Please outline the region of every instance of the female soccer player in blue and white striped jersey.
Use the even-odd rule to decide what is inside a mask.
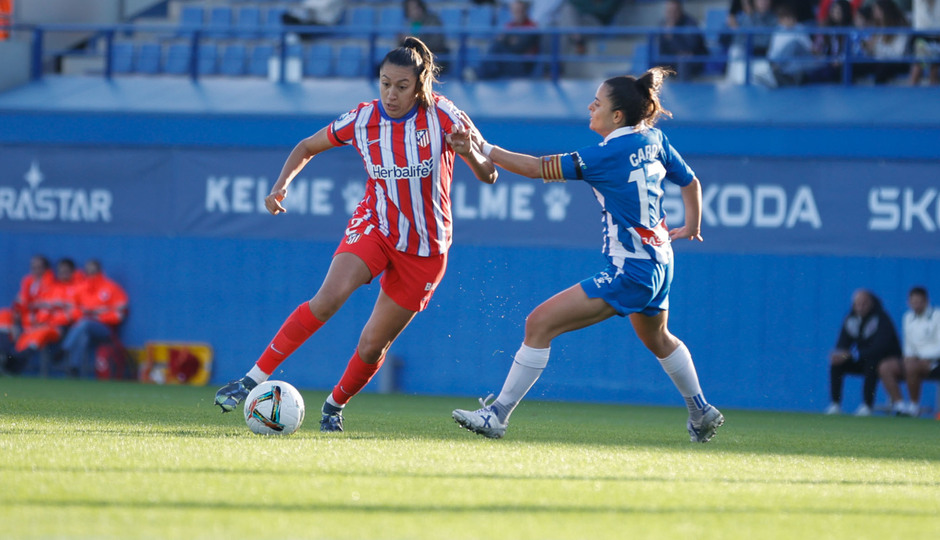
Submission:
[[[705,401],[689,349],[667,329],[669,289],[673,274],[672,239],[702,240],[700,232],[702,196],[700,181],[662,132],[654,127],[659,116],[671,114],[661,106],[659,95],[664,78],[672,72],[654,67],[638,78],[630,76],[613,77],[600,85],[590,108],[590,128],[605,139],[600,143],[571,153],[539,157],[515,153],[485,142],[473,127],[455,137],[455,144],[475,144],[500,167],[527,177],[551,181],[581,180],[591,186],[604,212],[604,253],[609,263],[602,271],[559,293],[539,305],[526,319],[524,342],[515,357],[503,387],[495,401],[480,400],[482,408],[475,411],[455,410],[452,417],[465,428],[494,439],[504,435],[510,414],[539,377],[548,362],[551,342],[559,335],[598,323],[615,315],[628,316],[638,337],[659,361],[684,398],[689,411],[688,430],[693,442],[707,442],[725,420],[720,412]],[[664,180],[680,186],[685,209],[685,224],[668,231],[661,203]]]

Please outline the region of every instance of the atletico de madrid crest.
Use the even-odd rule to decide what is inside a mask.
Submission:
[[[421,129],[416,132],[416,137],[418,146],[424,148],[428,146],[430,142],[430,138],[428,134],[428,129]]]

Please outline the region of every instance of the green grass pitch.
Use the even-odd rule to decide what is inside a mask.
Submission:
[[[832,417],[804,414],[724,410],[727,422],[708,445],[688,442],[684,408],[526,402],[514,414],[506,439],[488,440],[458,428],[449,417],[453,407],[476,408],[469,398],[360,394],[347,409],[345,434],[320,434],[317,411],[326,392],[302,390],[308,407],[306,424],[290,437],[261,437],[247,431],[240,412],[223,415],[212,404],[214,387],[153,386],[130,383],[0,378],[0,538],[23,539],[56,538],[197,538],[436,539],[773,539],[936,539],[940,533],[940,422],[925,419]]]

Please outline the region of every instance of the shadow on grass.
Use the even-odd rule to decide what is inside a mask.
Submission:
[[[370,471],[364,474],[352,474],[347,471],[325,471],[321,469],[291,469],[266,469],[256,474],[265,477],[281,477],[285,480],[290,480],[306,474],[328,477],[335,476],[345,478],[353,476],[366,476],[370,478],[438,480],[442,481],[485,480],[524,482],[562,481],[619,484],[646,484],[650,483],[679,484],[760,485],[764,486],[863,487],[883,488],[900,487],[913,487],[940,488],[940,482],[925,480],[890,480],[810,479],[738,478],[725,476],[684,478],[671,475],[657,476],[619,476],[560,474],[535,474],[530,472],[515,474],[504,472],[485,473],[471,471],[464,474],[409,471],[394,472],[386,471]],[[101,465],[76,467],[33,465],[30,473],[83,474],[151,474],[163,476],[168,475],[217,474],[221,475],[242,474],[229,467],[205,467],[170,469],[163,466],[145,466],[122,467]],[[22,467],[0,464],[0,472],[22,472]]]
[[[281,502],[267,506],[257,501],[234,502],[212,501],[167,501],[163,502],[143,501],[83,500],[19,499],[5,503],[12,507],[34,507],[71,509],[176,510],[194,511],[199,510],[247,512],[254,515],[260,512],[271,511],[280,514],[321,512],[326,514],[343,513],[390,513],[398,515],[459,514],[481,513],[486,515],[497,514],[503,515],[520,514],[526,516],[546,516],[592,514],[691,515],[703,514],[779,515],[782,511],[793,517],[801,515],[816,516],[875,516],[917,518],[936,518],[935,513],[930,510],[855,508],[835,507],[775,506],[771,508],[756,506],[664,506],[620,505],[601,506],[508,504],[490,505],[456,504],[452,506],[371,504],[355,502],[345,503],[288,504]]]

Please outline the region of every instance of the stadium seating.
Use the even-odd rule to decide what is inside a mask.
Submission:
[[[218,73],[218,46],[214,43],[204,43],[199,44],[198,50],[197,67],[199,75],[211,75]]]
[[[345,13],[345,26],[351,30],[360,30],[374,28],[376,24],[376,11],[370,6],[357,6],[348,8]],[[364,39],[368,37],[368,33],[354,32],[347,34],[350,37]]]
[[[636,44],[633,50],[631,69],[633,73],[641,73],[650,68],[649,61],[649,44],[645,41],[641,41]]]
[[[711,55],[715,56],[724,54],[724,49],[720,42],[720,31],[725,28],[728,14],[728,9],[723,7],[719,8],[710,8],[705,11],[705,18],[704,27],[706,31],[704,35],[707,47]],[[717,74],[724,73],[725,69],[725,62],[721,61],[710,61],[705,63],[705,74]]]
[[[230,31],[233,25],[233,15],[232,8],[227,5],[215,5],[210,8],[208,24],[209,29],[207,35],[211,37],[220,38],[230,37]]]
[[[466,48],[466,66],[478,72],[482,68],[483,60],[485,56],[484,49],[480,46],[471,45]]]
[[[223,75],[234,76],[240,76],[245,74],[246,70],[247,47],[242,43],[231,43],[225,47],[222,56],[219,67],[219,73]]]
[[[238,10],[238,15],[234,27],[236,31],[236,37],[244,39],[254,39],[262,36],[261,9],[256,5],[241,6]]]
[[[388,6],[381,9],[379,13],[378,24],[381,31],[381,36],[386,37],[393,38],[403,31],[405,23],[404,13],[400,6]]]
[[[488,5],[474,5],[467,9],[464,21],[464,27],[472,29],[477,29],[484,28],[489,29],[494,27],[495,15],[493,8]]]
[[[461,28],[464,23],[464,11],[462,8],[452,7],[447,7],[439,9],[439,16],[442,22],[443,27],[447,30],[456,30]]]
[[[288,9],[298,6],[303,0],[173,0],[179,7],[178,14],[166,30],[142,29],[135,38],[133,32],[120,33],[120,41],[129,41],[109,52],[112,74],[145,73],[190,73],[188,57],[193,54],[167,44],[196,38],[200,45],[208,42],[216,44],[215,57],[197,61],[197,74],[225,73],[230,76],[246,75],[259,76],[267,72],[267,60],[253,57],[256,45],[267,41],[276,46],[285,38],[282,16]],[[351,0],[345,4],[343,18],[339,26],[316,31],[316,35],[300,36],[306,42],[309,37],[332,48],[332,61],[318,66],[308,53],[303,56],[303,71],[318,76],[368,76],[367,66],[380,59],[401,33],[407,31],[407,22],[400,2],[396,0]],[[451,54],[440,58],[455,67],[447,76],[462,76],[461,68],[472,58],[475,63],[477,51],[462,47],[482,47],[484,52],[495,33],[510,21],[510,12],[505,3],[492,4],[467,0],[431,0],[431,8],[440,17]],[[592,46],[583,59],[560,59],[556,69],[551,69],[555,62],[547,57],[565,50],[556,51],[549,46],[552,36],[546,36],[537,72],[572,78],[593,77],[614,65],[618,71],[624,63],[631,62],[638,69],[647,65],[645,42],[647,38],[636,28],[629,28],[623,36],[607,33],[590,40]],[[718,0],[704,0],[695,5],[694,14],[700,18],[711,58],[705,59],[705,79],[714,80],[725,71],[725,51],[719,41],[728,13],[726,4]],[[652,2],[644,2],[633,23],[638,27],[655,26],[652,17],[660,18],[660,5],[647,9]],[[345,66],[337,62],[342,46],[358,46],[363,52],[357,55],[347,51],[353,65]],[[156,57],[152,46],[142,50],[146,41],[162,43],[162,57]],[[89,46],[80,53],[100,55],[99,49]],[[366,52],[373,46],[381,51],[374,51],[375,59],[366,59]],[[226,48],[230,41],[242,42],[243,48]],[[244,55],[243,61],[224,57],[228,55]],[[631,55],[634,42],[642,42]],[[287,33],[287,41],[293,40],[295,34]],[[317,50],[316,58],[326,58]]]
[[[263,26],[263,37],[268,38],[275,39],[279,38],[283,27],[282,16],[286,11],[285,7],[277,6],[266,9]]]
[[[366,74],[366,55],[362,47],[355,45],[345,45],[339,48],[336,66],[336,75],[343,77],[359,77]]]
[[[173,43],[168,46],[164,73],[171,74],[180,75],[189,73],[190,69],[191,55],[192,49],[190,44],[186,42]]]
[[[328,77],[333,75],[333,47],[328,44],[315,44],[310,47],[304,61],[304,75],[310,77]]]
[[[159,43],[142,43],[139,47],[135,69],[138,73],[147,74],[157,74],[161,72],[162,48]]]
[[[187,4],[181,8],[179,20],[179,25],[182,30],[190,30],[202,27],[204,20],[204,9],[201,5]]]
[[[133,42],[127,41],[114,42],[112,46],[110,60],[110,69],[113,74],[126,74],[134,71],[134,64],[135,46]]]
[[[256,45],[252,48],[248,66],[248,74],[254,76],[267,77],[268,73],[268,67],[269,59],[274,55],[275,50],[274,46],[268,43],[261,43]]]

